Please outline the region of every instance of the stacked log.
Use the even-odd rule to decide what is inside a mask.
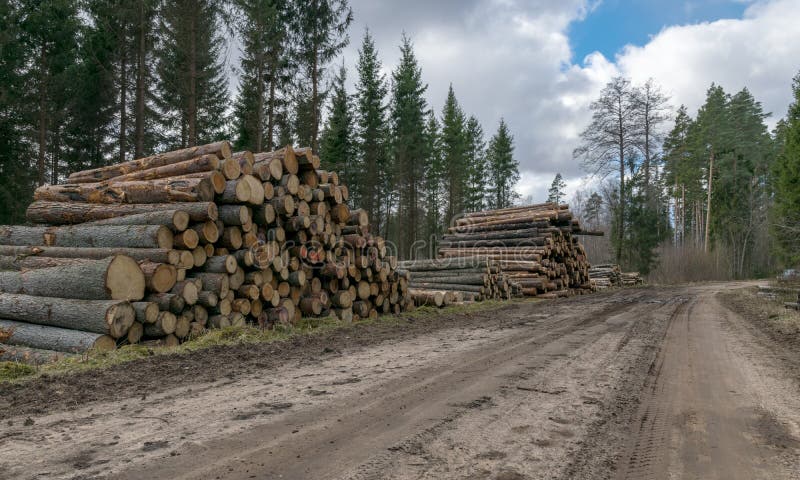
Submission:
[[[101,346],[107,348],[126,343],[176,345],[207,329],[253,324],[265,327],[297,323],[303,316],[335,315],[346,321],[399,312],[413,305],[405,275],[396,270],[396,257],[391,256],[382,238],[372,234],[366,212],[347,207],[348,191],[337,174],[320,169],[320,159],[307,148],[286,147],[270,153],[232,152],[228,142],[222,141],[71,174],[64,185],[48,185],[38,188],[26,216],[35,226],[0,226],[0,271],[0,318],[14,333],[8,342],[50,351],[49,346],[25,344],[38,333],[44,310],[48,309],[56,320],[49,327],[96,334],[100,320],[124,307],[107,304],[76,305],[84,321],[66,313],[72,303],[33,300],[27,296],[76,299],[81,301],[114,300],[126,295],[131,302],[124,311],[133,321],[124,336],[119,326],[101,345],[86,336],[69,340],[69,351]],[[142,278],[113,284],[111,298],[81,297],[70,283],[57,281],[64,275],[109,260],[132,262]],[[31,283],[29,276],[46,271],[51,284]]]
[[[590,268],[590,277],[594,285],[597,290],[603,290],[612,288],[637,286],[644,284],[644,280],[638,272],[623,272],[618,264],[602,264],[600,265],[595,265]]]
[[[573,218],[568,206],[551,203],[533,205],[468,213],[458,219],[443,237],[438,251],[441,258],[481,257],[493,261],[506,278],[519,286],[519,292],[524,295],[551,298],[593,291],[589,278],[589,265],[585,251],[578,239],[578,234],[596,234],[596,232],[583,232],[577,219]]]
[[[601,264],[599,265],[594,265],[591,267],[589,272],[591,280],[597,290],[604,290],[622,286],[622,273],[619,265],[613,264]]]
[[[481,257],[463,257],[442,259],[405,261],[399,263],[399,271],[409,277],[410,293],[417,307],[426,305],[440,307],[464,302],[481,301],[489,299],[506,299],[511,298],[515,286],[509,281],[494,261]]]

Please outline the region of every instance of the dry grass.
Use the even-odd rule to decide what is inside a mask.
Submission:
[[[411,319],[419,320],[423,319],[434,320],[439,316],[458,314],[469,314],[497,308],[509,302],[488,301],[479,303],[453,306],[440,309],[428,307],[424,307],[398,315],[381,316],[376,320],[365,319],[355,323],[344,323],[333,317],[303,319],[299,324],[288,327],[278,326],[272,329],[263,329],[249,326],[242,328],[233,327],[217,330],[211,330],[176,347],[148,347],[140,345],[126,346],[110,352],[90,352],[51,363],[35,366],[12,362],[0,362],[0,383],[11,381],[24,381],[44,374],[51,375],[63,375],[82,371],[99,369],[134,361],[156,355],[184,355],[211,347],[280,341],[284,341],[300,335],[316,335],[335,329],[357,328],[377,323],[388,325],[407,323]]]
[[[788,337],[800,337],[800,311],[785,308],[784,302],[797,302],[797,294],[786,294],[778,295],[774,300],[756,294],[757,288],[747,288],[731,292],[721,293],[723,300],[735,309],[762,323],[768,330],[775,334]]]

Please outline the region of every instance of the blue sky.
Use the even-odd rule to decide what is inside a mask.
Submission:
[[[590,53],[598,51],[611,60],[627,44],[644,45],[664,27],[714,21],[725,18],[740,18],[750,2],[731,0],[680,1],[670,0],[603,0],[581,20],[577,20],[570,25],[569,30],[570,43],[573,50],[573,62],[579,63]]]

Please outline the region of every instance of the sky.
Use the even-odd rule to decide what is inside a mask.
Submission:
[[[355,20],[350,29],[350,44],[341,55],[350,72],[350,86],[354,85],[356,55],[366,27],[373,33],[387,78],[399,59],[399,42],[403,32],[410,36],[422,69],[429,104],[439,116],[451,82],[464,111],[479,118],[488,137],[496,131],[500,117],[505,118],[514,135],[521,176],[517,191],[535,201],[542,201],[553,178],[558,171],[567,179],[568,194],[592,184],[572,155],[580,132],[590,121],[589,105],[611,78],[621,74],[640,84],[652,77],[670,97],[674,107],[684,103],[693,115],[701,104],[712,81],[733,93],[746,86],[773,116],[767,121],[771,128],[785,113],[791,100],[791,79],[800,69],[800,0],[711,0],[705,1],[617,0],[350,0]]]

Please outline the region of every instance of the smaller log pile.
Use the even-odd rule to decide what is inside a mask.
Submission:
[[[568,206],[551,203],[469,213],[458,219],[443,237],[438,251],[441,258],[452,258],[480,256],[494,262],[506,279],[516,283],[522,295],[554,298],[593,291],[589,276],[589,265],[584,248],[578,240],[577,235],[598,233],[583,231],[577,219],[573,218]]]
[[[75,352],[143,341],[159,345],[176,345],[208,329],[255,324],[265,327],[294,324],[303,316],[335,315],[346,322],[376,316],[380,313],[398,313],[412,305],[407,279],[396,271],[396,257],[390,255],[383,239],[371,233],[366,211],[347,207],[348,190],[336,173],[322,170],[319,157],[308,148],[285,147],[274,152],[252,153],[247,151],[232,153],[228,141],[222,141],[71,174],[64,185],[48,185],[38,188],[26,216],[36,226],[0,226],[0,271],[0,301],[0,327],[13,332],[8,342],[44,350]],[[100,275],[110,262],[120,273]],[[70,342],[51,340],[74,336]]]
[[[618,264],[602,264],[592,266],[589,272],[592,282],[597,290],[603,290],[611,288],[638,286],[644,284],[644,280],[638,272],[623,272]]]
[[[597,290],[604,290],[622,286],[622,273],[619,265],[613,264],[602,264],[600,265],[592,265],[589,271],[590,277],[594,285]]]
[[[492,261],[481,257],[463,257],[459,258],[403,261],[398,264],[399,274],[409,276],[410,294],[417,306],[430,305],[440,307],[464,302],[481,301],[489,299],[509,299],[513,294],[515,286]]]

